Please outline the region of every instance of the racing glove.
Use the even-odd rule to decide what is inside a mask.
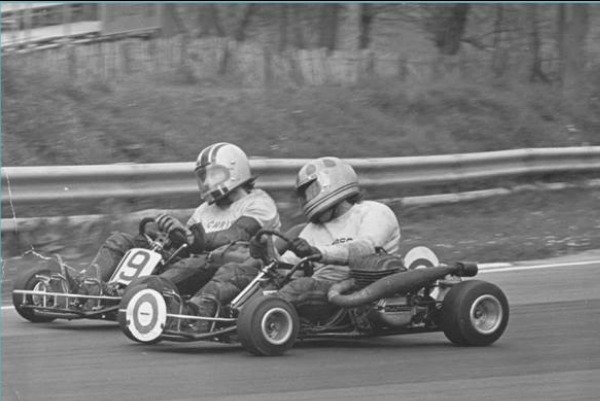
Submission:
[[[184,244],[192,245],[194,243],[195,237],[192,231],[189,229],[177,219],[167,214],[161,214],[156,218],[156,222],[159,229],[167,234],[169,238],[176,246],[180,246]]]
[[[267,241],[258,239],[255,235],[249,240],[249,253],[252,258],[264,260],[267,256]],[[261,237],[261,239],[265,237]]]
[[[299,257],[302,258],[313,255],[315,255],[318,257],[314,260],[318,260],[323,256],[319,249],[311,245],[303,238],[297,237],[291,241],[289,248],[291,251]]]

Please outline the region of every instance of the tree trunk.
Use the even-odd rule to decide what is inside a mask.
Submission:
[[[217,36],[221,37],[225,37],[227,34],[221,23],[218,6],[214,4],[210,4],[208,11],[209,11],[210,26],[216,30]]]
[[[507,53],[504,47],[504,26],[505,12],[504,5],[500,4],[495,7],[495,16],[493,38],[492,70],[493,74],[497,79],[503,76],[506,70],[507,60]]]
[[[526,6],[527,17],[529,28],[529,46],[531,57],[530,63],[529,80],[532,82],[540,82],[548,83],[550,82],[542,68],[542,62],[540,53],[541,45],[539,30],[538,13],[538,8],[536,4],[531,4]]]
[[[371,34],[374,14],[373,13],[373,8],[372,4],[361,4],[360,24],[359,49],[365,49],[369,48],[371,41]]]
[[[302,22],[302,14],[301,10],[300,5],[294,5],[291,9],[291,17],[288,13],[288,18],[291,26],[291,30],[293,34],[293,43],[294,47],[301,49],[306,48],[306,42]]]
[[[281,52],[287,48],[288,42],[288,37],[289,15],[289,5],[287,4],[280,5],[279,26],[278,50]]]
[[[574,98],[578,96],[583,88],[584,80],[584,69],[586,60],[585,47],[585,42],[589,28],[589,5],[585,4],[560,4],[558,11],[558,32],[559,54],[561,58],[561,78],[563,90],[563,94],[568,98]]]
[[[180,16],[175,4],[165,4],[165,11],[168,15],[175,25],[177,32],[181,33],[188,36],[189,32],[183,21]]]
[[[248,4],[244,10],[243,14],[239,21],[238,25],[234,32],[234,39],[240,42],[245,40],[245,36],[246,30],[250,23],[252,15],[256,12],[258,8],[258,4]]]
[[[456,55],[460,49],[460,44],[464,34],[471,5],[462,3],[449,6],[440,6],[439,16],[434,18],[433,24],[434,34],[434,43],[442,55]]]
[[[319,26],[320,26],[319,47],[324,47],[331,51],[335,50],[337,41],[338,20],[340,4],[327,4],[321,6]]]

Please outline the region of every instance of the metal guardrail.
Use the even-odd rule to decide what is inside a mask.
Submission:
[[[2,205],[42,204],[46,202],[62,202],[116,198],[141,198],[192,195],[197,194],[197,186],[192,173],[194,163],[162,163],[158,164],[128,164],[68,166],[18,167],[2,167]],[[466,181],[549,173],[600,172],[600,146],[588,147],[539,148],[447,155],[362,159],[344,159],[354,166],[360,178],[361,186],[368,189],[384,186],[400,188],[413,185],[453,184]],[[309,159],[251,159],[251,166],[255,174],[259,175],[258,186],[267,190],[288,190],[293,188],[296,173]]]

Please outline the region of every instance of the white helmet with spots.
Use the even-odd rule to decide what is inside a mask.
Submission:
[[[207,147],[201,151],[197,158],[194,172],[196,176],[200,192],[200,195],[203,200],[211,204],[225,197],[233,190],[255,179],[251,174],[249,161],[245,153],[238,146],[228,143],[217,143]]]
[[[359,194],[359,190],[357,174],[349,164],[336,157],[323,157],[308,163],[301,168],[297,176],[296,185],[296,190],[299,197],[303,212],[309,221],[314,221],[321,214],[336,205],[342,201]]]

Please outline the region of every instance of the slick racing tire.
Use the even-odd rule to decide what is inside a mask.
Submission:
[[[167,310],[166,303],[161,292],[144,284],[128,288],[120,303],[117,320],[121,329],[126,336],[132,340],[140,343],[149,344],[154,344],[160,342],[165,328],[167,317]]]
[[[237,324],[237,330],[242,346],[248,351],[259,356],[274,356],[282,354],[293,346],[297,337],[299,329],[299,317],[294,307],[288,302],[280,298],[268,296],[261,296],[252,300],[241,309]]]
[[[502,290],[495,285],[481,280],[468,280],[457,284],[451,288],[442,303],[442,311],[441,326],[445,335],[452,343],[463,346],[486,346],[490,345],[499,339],[507,327],[509,316],[509,307],[507,299]]]
[[[35,267],[27,270],[20,274],[16,280],[13,289],[16,290],[27,290],[50,291],[39,277],[44,276],[49,277],[52,273],[49,269],[40,267]],[[32,309],[22,307],[24,301],[29,304],[34,304],[40,302],[35,295],[31,295],[15,294],[13,291],[12,298],[13,305],[18,314],[24,318],[34,323],[43,323],[55,320],[53,317],[41,316]]]

